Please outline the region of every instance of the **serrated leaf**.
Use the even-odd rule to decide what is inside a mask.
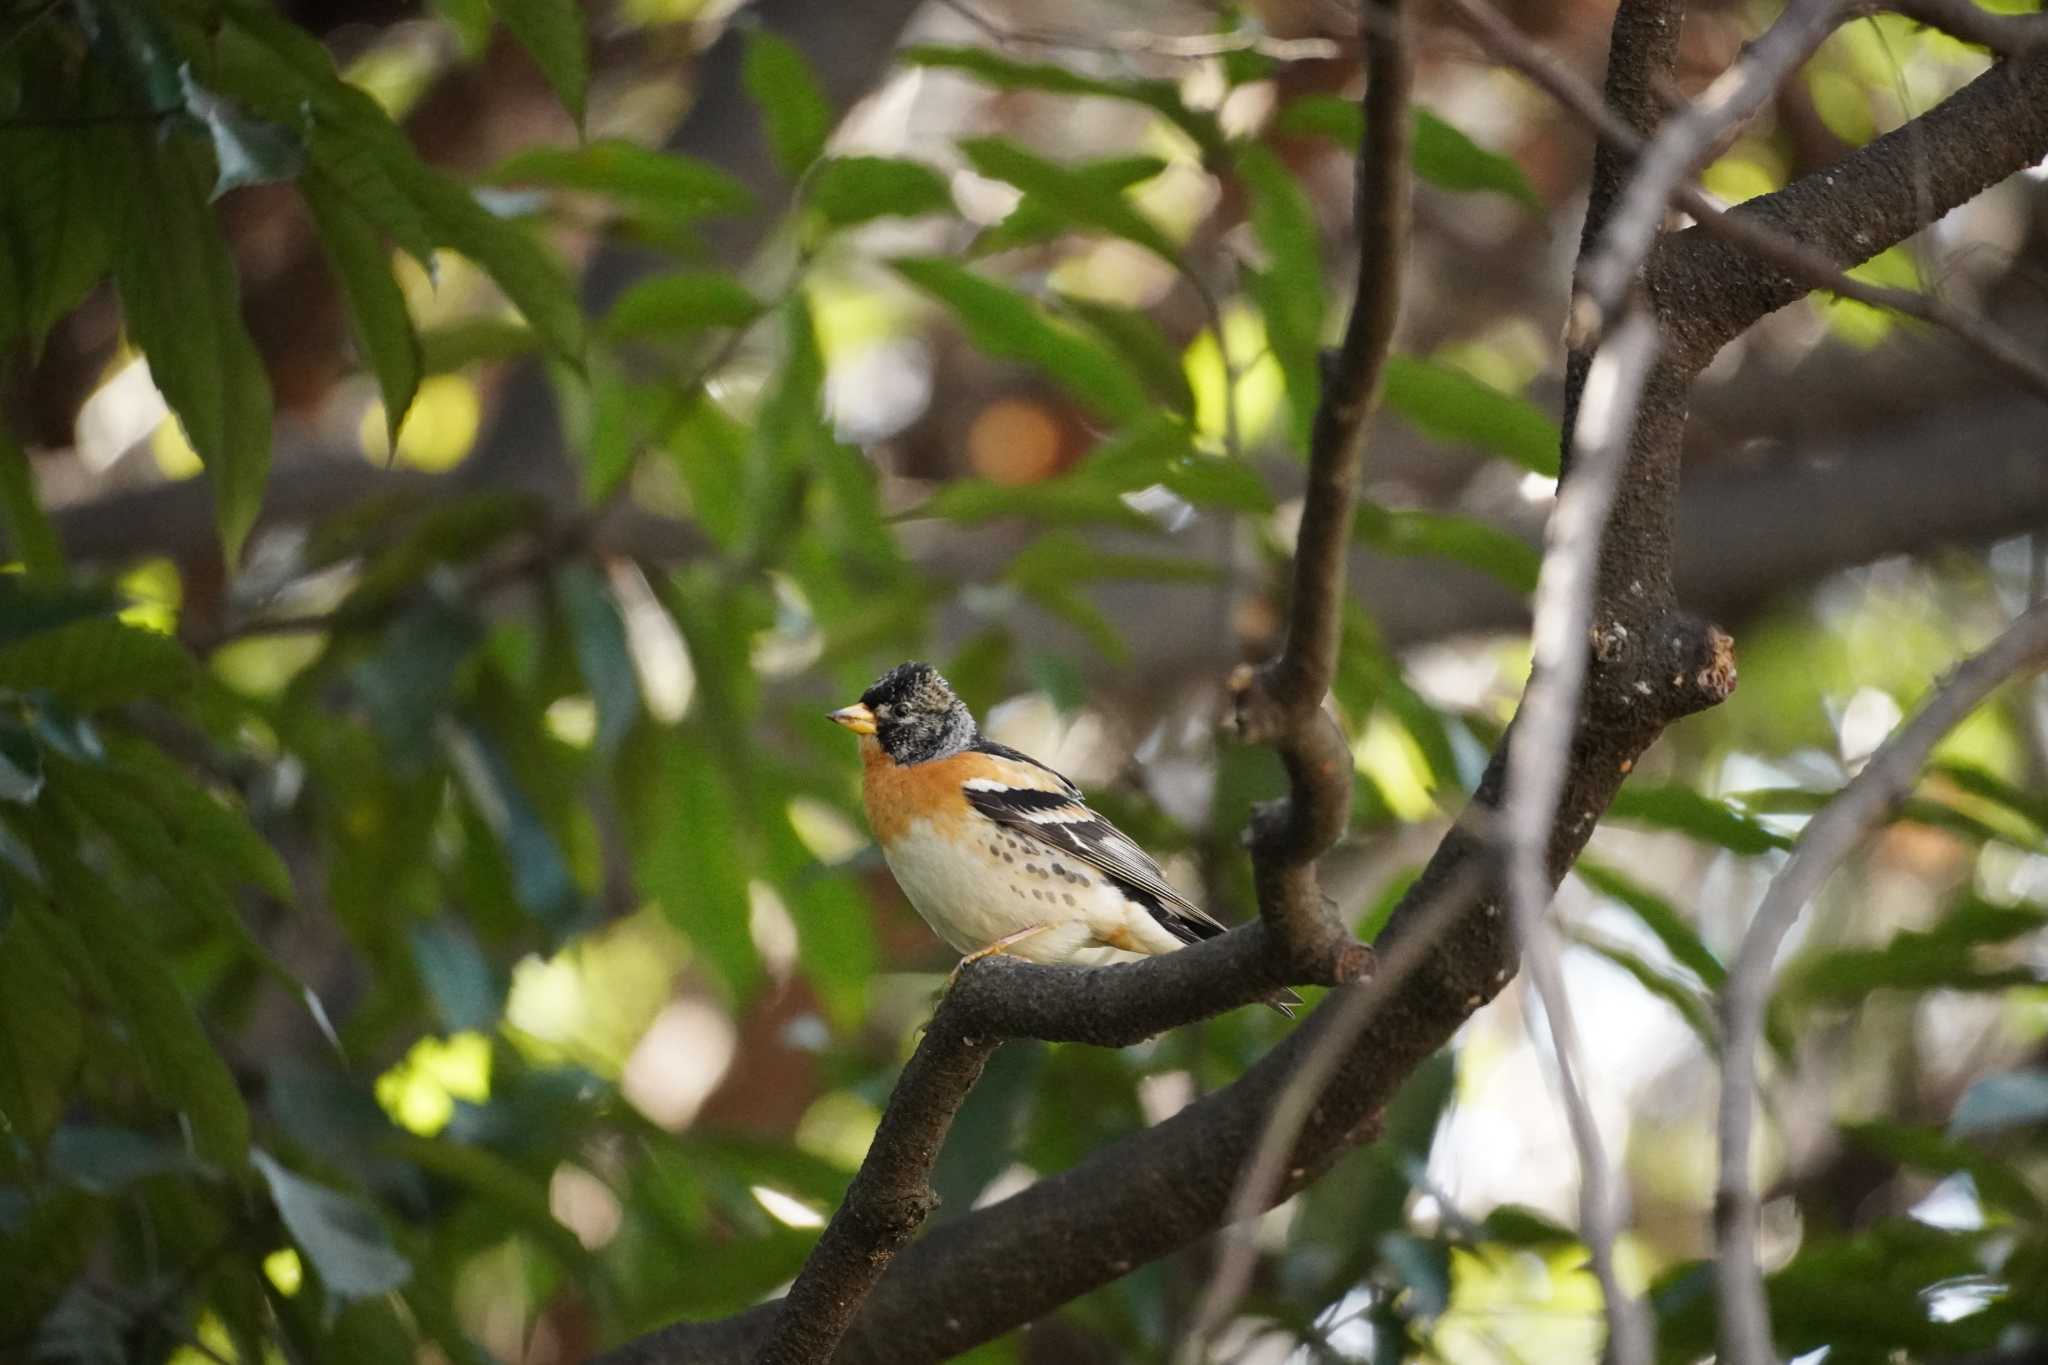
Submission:
[[[621,140],[603,139],[574,148],[534,148],[516,154],[499,164],[487,177],[492,184],[533,184],[606,196],[614,201],[669,222],[684,222],[704,216],[744,213],[754,205],[753,193],[729,174],[703,161],[683,155],[657,152]]]
[[[1106,188],[1096,178],[1038,156],[1007,139],[996,137],[962,139],[958,146],[977,173],[1014,185],[1053,212],[1070,229],[1092,229],[1136,244],[1178,271],[1181,267],[1176,245],[1120,191]]]
[[[836,120],[832,108],[804,55],[788,41],[763,27],[748,32],[741,76],[747,90],[763,114],[770,143],[784,171],[793,177],[800,175],[821,156]]]
[[[1356,538],[1386,554],[1435,557],[1450,560],[1484,572],[1517,592],[1533,593],[1541,563],[1537,549],[1512,534],[1468,517],[1416,509],[1389,509],[1361,502],[1356,521]]]
[[[533,58],[563,104],[580,125],[583,119],[590,68],[588,42],[584,27],[583,6],[575,0],[489,0],[501,21]]]
[[[974,274],[951,261],[938,258],[900,258],[892,264],[911,283],[946,306],[961,323],[972,341],[988,355],[1031,365],[1059,383],[1107,420],[1133,421],[1143,416],[1151,406],[1142,386],[1117,358],[1098,344],[1051,321],[1038,306],[1010,288]]]
[[[621,296],[606,319],[605,328],[612,336],[645,336],[686,337],[707,328],[742,326],[755,320],[767,307],[734,278],[719,272],[672,272],[639,282]]]
[[[20,692],[48,691],[74,710],[87,712],[145,697],[172,698],[187,692],[199,677],[192,657],[170,636],[110,619],[79,621],[0,647],[0,687]]]
[[[425,363],[403,294],[393,274],[387,249],[379,232],[324,175],[316,171],[301,178],[299,186],[341,286],[357,340],[380,386],[389,440],[394,441],[419,387]]]
[[[1528,400],[1499,391],[1458,370],[1411,356],[1396,354],[1388,357],[1383,394],[1386,405],[1428,436],[1438,440],[1472,445],[1510,460],[1530,471],[1554,478],[1557,474],[1561,438],[1558,425]]]
[[[953,211],[954,203],[948,181],[938,170],[922,162],[906,159],[870,156],[831,157],[818,163],[804,182],[804,200],[831,228],[846,228],[887,216],[912,217]]]
[[[235,560],[260,508],[272,446],[272,402],[268,376],[242,318],[234,266],[208,202],[208,179],[198,154],[183,136],[158,143],[147,130],[124,130],[135,179],[124,197],[144,219],[131,220],[116,236],[115,272],[128,332],[148,358],[153,379],[209,473],[227,558]]]
[[[411,1278],[412,1266],[393,1246],[374,1212],[362,1201],[297,1175],[259,1149],[250,1156],[270,1192],[281,1220],[328,1293],[343,1301],[373,1297],[400,1288]]]

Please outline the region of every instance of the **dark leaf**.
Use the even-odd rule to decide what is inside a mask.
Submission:
[[[419,339],[414,331],[403,294],[392,272],[389,253],[380,233],[323,174],[316,172],[302,178],[299,186],[342,288],[359,346],[377,379],[384,406],[387,436],[394,443],[416,393],[425,368]]]
[[[487,1031],[495,1026],[501,1011],[505,987],[466,927],[448,915],[413,925],[408,933],[415,965],[432,999],[443,1028],[448,1032]]]
[[[599,714],[595,741],[598,752],[608,757],[614,755],[641,712],[639,686],[622,616],[604,581],[588,565],[570,564],[558,572],[555,582],[557,596],[569,627],[578,665]]]
[[[2045,1210],[2025,1179],[2013,1166],[1947,1137],[1938,1130],[1879,1122],[1842,1125],[1841,1132],[1852,1142],[1919,1169],[1968,1175],[1980,1196],[1996,1206],[2026,1218],[2039,1219]]]
[[[1732,808],[1728,804],[1682,786],[1633,783],[1623,787],[1610,808],[1611,818],[1679,832],[1741,855],[1753,856],[1790,847],[1793,841]]]
[[[1002,137],[963,139],[959,147],[977,173],[1012,184],[1037,201],[1070,229],[1091,229],[1134,243],[1177,270],[1180,266],[1176,246],[1158,225],[1148,218],[1119,190],[1106,186],[1099,177],[1044,159]]]
[[[375,1213],[363,1201],[315,1183],[285,1168],[265,1151],[257,1150],[250,1156],[269,1189],[283,1223],[328,1292],[341,1300],[372,1298],[403,1286],[411,1277],[412,1265],[394,1249]]]
[[[655,152],[624,141],[598,140],[573,149],[535,148],[514,155],[491,172],[490,180],[497,184],[541,184],[561,189],[602,195],[641,212],[672,222],[685,222],[702,216],[743,213],[753,207],[753,196],[739,181],[709,164],[685,156]]]
[[[977,235],[970,250],[971,256],[979,257],[1051,242],[1074,227],[1057,208],[1026,193],[1002,220]],[[1120,193],[1160,174],[1168,164],[1160,158],[1140,155],[1116,157],[1072,165],[1066,169],[1097,193]]]
[[[85,1191],[102,1194],[114,1193],[139,1180],[165,1174],[204,1175],[212,1174],[174,1141],[122,1128],[86,1123],[66,1123],[53,1132],[45,1157],[51,1174]]]
[[[1577,875],[1598,893],[1628,908],[1659,940],[1674,959],[1694,972],[1707,987],[1718,991],[1727,976],[1724,966],[1674,907],[1627,876],[1596,861],[1582,858],[1574,869]]]
[[[76,711],[93,711],[147,697],[174,698],[191,690],[200,678],[194,660],[174,639],[155,631],[109,619],[79,621],[0,647],[0,687],[20,692],[45,691]]]
[[[199,122],[211,140],[217,172],[212,191],[213,198],[243,186],[290,181],[299,175],[306,165],[306,149],[298,133],[289,127],[261,119],[199,84],[193,77],[191,66],[183,65],[179,70],[186,110]]]
[[[581,896],[558,843],[526,791],[521,788],[512,767],[496,740],[474,724],[458,723],[443,731],[452,767],[474,810],[499,841],[510,871],[512,892],[520,909],[543,926],[551,943],[560,943],[573,928],[583,909]]]
[[[1995,966],[1980,959],[1980,947],[2005,943],[2048,927],[2048,913],[2029,907],[2002,906],[1967,898],[1926,931],[1904,930],[1881,948],[1845,948],[1828,951],[1787,968],[1780,989],[1791,1001],[1850,1003],[1881,989],[1995,991],[2014,985],[2035,984],[2047,979],[2038,968],[2029,965]]]

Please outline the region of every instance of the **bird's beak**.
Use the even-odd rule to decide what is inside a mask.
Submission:
[[[856,703],[827,714],[829,719],[860,735],[872,735],[876,733],[876,720],[871,710],[864,704]]]

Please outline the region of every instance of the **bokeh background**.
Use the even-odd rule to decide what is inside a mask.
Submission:
[[[22,564],[0,657],[0,1356],[105,1360],[568,1360],[670,1321],[736,1312],[786,1285],[846,1185],[951,959],[901,900],[863,827],[852,742],[820,717],[904,657],[936,660],[998,738],[1063,768],[1225,920],[1251,913],[1245,814],[1284,785],[1271,756],[1218,741],[1219,680],[1274,648],[1315,367],[1346,286],[1357,48],[1338,3],[776,3],[300,0],[50,3],[0,15],[0,137],[9,541]],[[1680,595],[1738,638],[1741,690],[1648,755],[1557,901],[1593,1105],[1628,1192],[1623,1277],[1655,1292],[1667,1359],[1705,1355],[1716,1054],[1711,992],[1788,842],[1948,665],[2048,586],[2043,409],[1949,339],[1860,305],[1816,299],[1783,310],[1726,351],[1697,386],[1686,454]],[[1761,1177],[1782,1344],[1836,1361],[1945,1358],[2007,1342],[2048,1303],[2048,695],[2016,686],[1954,733],[1919,792],[1802,921],[1773,994]],[[1357,760],[1354,826],[1325,871],[1341,913],[1370,935],[1464,800],[1527,675],[1526,604],[1555,478],[1562,319],[1591,149],[1585,128],[1427,8],[1420,21],[1415,242],[1397,361],[1371,446],[1336,707]],[[1547,1035],[1517,984],[1409,1084],[1377,1143],[1262,1220],[1256,1286],[1213,1349],[1219,1361],[1594,1361],[1602,1333]],[[1233,1078],[1289,1025],[1252,1008],[1119,1052],[1015,1043],[999,1052],[939,1160],[940,1219],[992,1202]],[[1769,191],[1914,116],[1984,69],[1986,55],[1887,15],[1847,23],[1702,176],[1727,203]],[[1854,273],[1940,294],[2048,345],[2048,182],[2023,174]],[[970,1357],[984,1363],[1167,1360],[1202,1299],[1211,1257],[1195,1246]],[[1599,3],[1513,1],[1512,20],[1597,84],[1610,11]],[[1775,8],[1708,0],[1687,21],[1681,84],[1702,87]]]

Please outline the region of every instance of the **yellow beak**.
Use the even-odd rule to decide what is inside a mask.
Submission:
[[[876,720],[871,710],[864,704],[857,703],[828,713],[829,719],[860,735],[872,735],[876,733]]]

